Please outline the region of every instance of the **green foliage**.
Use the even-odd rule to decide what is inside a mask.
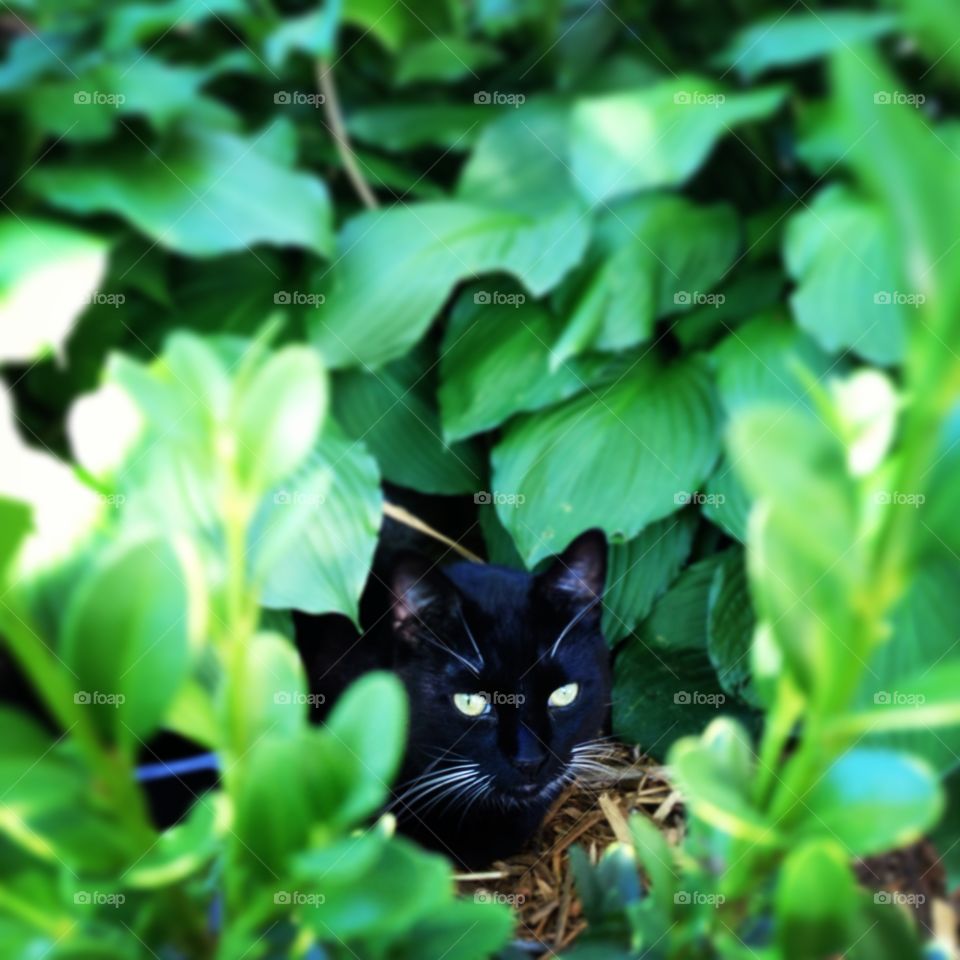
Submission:
[[[931,0],[785,11],[766,0],[730,5],[554,2],[246,4],[231,0],[96,3],[47,1],[11,3],[0,48],[0,105],[5,117],[0,283],[0,636],[54,729],[3,706],[0,934],[10,957],[484,958],[511,937],[509,910],[456,898],[448,862],[396,837],[381,808],[403,752],[407,704],[395,678],[373,675],[351,689],[322,726],[307,723],[307,678],[290,640],[290,608],[357,619],[387,496],[472,499],[489,560],[535,567],[591,526],[610,538],[604,626],[613,652],[613,733],[668,761],[689,818],[680,848],[642,818],[594,865],[572,853],[588,928],[571,957],[917,957],[917,937],[897,912],[856,889],[849,862],[933,832],[956,781],[959,724],[956,587],[960,277],[957,11]],[[219,755],[222,781],[174,828],[156,830],[134,768],[161,731],[181,732]],[[953,847],[949,814],[935,837]]]

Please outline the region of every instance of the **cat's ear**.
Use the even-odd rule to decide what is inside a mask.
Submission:
[[[554,603],[568,604],[575,607],[595,605],[599,608],[599,602],[602,598],[606,576],[607,560],[607,540],[602,530],[592,528],[574,539],[564,551],[556,557],[550,566],[537,577],[537,586],[542,596]]]
[[[394,631],[402,638],[410,642],[416,642],[417,636],[432,623],[437,624],[454,615],[459,601],[453,585],[423,557],[410,553],[399,556],[393,568],[390,580],[391,621]]]

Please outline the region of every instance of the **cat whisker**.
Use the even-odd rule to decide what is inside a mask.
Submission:
[[[458,786],[474,777],[476,770],[476,764],[464,764],[456,767],[434,772],[429,776],[416,778],[408,784],[402,792],[396,796],[390,807],[400,805],[409,806],[414,802],[419,803],[424,797],[437,790],[451,785]]]

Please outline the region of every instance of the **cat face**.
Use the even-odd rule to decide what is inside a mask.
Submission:
[[[589,765],[590,743],[601,731],[609,702],[610,684],[607,650],[600,628],[602,590],[605,576],[606,543],[603,534],[592,530],[578,538],[542,573],[535,576],[501,567],[464,563],[433,572],[422,559],[409,557],[398,563],[393,573],[391,614],[397,659],[396,668],[410,693],[410,737],[400,797],[417,808],[524,808],[545,807],[578,770]]]

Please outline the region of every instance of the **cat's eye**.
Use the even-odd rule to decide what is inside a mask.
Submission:
[[[551,693],[548,699],[548,705],[552,707],[564,707],[570,705],[577,698],[579,691],[579,685],[574,682],[560,686]]]
[[[453,702],[459,711],[469,717],[477,717],[486,714],[491,710],[489,700],[483,693],[458,693],[453,695]]]

